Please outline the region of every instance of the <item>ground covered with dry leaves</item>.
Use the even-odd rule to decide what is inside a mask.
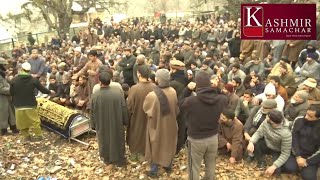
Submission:
[[[127,166],[121,168],[110,165],[106,165],[100,162],[98,158],[98,148],[94,134],[85,134],[78,138],[90,144],[90,147],[74,142],[70,143],[65,139],[55,133],[44,130],[44,140],[41,142],[35,142],[27,144],[22,144],[18,136],[11,136],[0,137],[0,179],[13,179],[22,180],[37,179],[41,177],[46,177],[50,176],[51,180],[55,179],[64,180],[78,180],[82,179],[99,180],[116,180],[120,179],[131,180],[140,179],[145,180],[150,179],[144,174],[150,165],[146,162],[136,163],[129,162]],[[228,165],[228,157],[219,156],[216,169],[217,179],[228,180],[249,179],[247,180],[262,179],[291,179],[289,180],[301,179],[297,176],[284,174],[277,178],[265,177],[259,169],[255,168],[255,164],[239,163],[235,165]],[[179,180],[187,179],[187,159],[184,149],[174,160],[173,170],[171,174],[167,174],[160,170],[162,174],[159,179],[168,180],[166,179]],[[205,174],[202,169],[201,175]]]

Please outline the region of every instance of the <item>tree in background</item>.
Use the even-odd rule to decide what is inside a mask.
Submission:
[[[76,0],[28,0],[28,2],[24,3],[21,8],[25,10],[27,15],[30,15],[26,17],[30,17],[34,8],[38,9],[46,22],[50,28],[56,30],[60,36],[65,32],[69,32],[70,27],[72,20],[74,14],[83,14],[89,11],[90,8],[92,7],[96,8],[98,6],[107,11],[110,12],[109,9],[117,6],[126,5],[128,1],[120,2],[112,0],[77,0],[76,2],[82,6],[82,11],[73,11],[72,8],[73,2]]]

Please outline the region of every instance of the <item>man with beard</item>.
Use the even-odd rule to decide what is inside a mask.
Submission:
[[[32,77],[40,78],[40,76],[44,76],[46,75],[45,68],[46,70],[45,61],[42,57],[39,56],[38,51],[37,49],[33,49],[31,53],[31,57],[28,61],[28,64],[29,62],[31,66],[31,70],[30,72]]]
[[[74,50],[73,68],[73,72],[76,73],[82,69],[84,67],[88,60],[87,57],[84,56],[81,52],[81,47],[76,47]]]
[[[211,87],[210,78],[205,72],[199,72],[195,79],[196,83],[191,83],[184,89],[184,97],[180,103],[181,110],[187,117],[188,136],[187,140],[188,162],[188,169],[189,179],[199,179],[200,175],[200,169],[202,160],[204,160],[205,166],[205,174],[203,179],[207,179],[210,180],[215,178],[215,170],[218,147],[218,123],[221,113],[227,105],[227,100],[225,96],[218,93],[216,88]],[[190,96],[193,90],[196,92],[197,96]]]
[[[219,134],[218,138],[219,154],[227,154],[232,156],[229,158],[229,162],[232,164],[236,162],[237,161],[238,162],[242,160],[243,148],[242,146],[243,142],[243,124],[236,118],[234,113],[233,111],[229,109],[225,109],[221,114],[220,119]]]
[[[233,110],[231,111],[235,111],[236,108],[239,100],[239,98],[234,92],[234,87],[231,83],[227,83],[229,84],[226,84],[222,90],[222,93],[226,95],[228,100],[227,108]]]
[[[129,147],[131,154],[131,161],[139,161],[141,157],[145,155],[146,141],[146,133],[148,118],[146,114],[143,110],[143,105],[145,98],[150,92],[154,90],[155,84],[148,81],[150,71],[147,66],[138,66],[137,71],[138,83],[130,88],[128,95],[127,102],[129,117],[128,127],[127,132],[127,143]]]
[[[210,67],[210,62],[206,60],[205,59],[202,63],[202,68],[201,66],[200,71],[206,72],[210,77],[214,74],[214,72]]]
[[[171,77],[170,86],[174,88],[177,94],[178,100],[181,98],[183,90],[187,84],[188,81],[186,76],[185,73],[185,64],[182,62],[178,60],[171,60],[170,63],[170,69]]]
[[[304,116],[309,106],[308,99],[308,94],[306,91],[302,90],[301,91],[297,91],[290,100],[290,101],[289,105],[285,108],[284,115],[286,117],[290,124],[290,128],[291,127],[295,119],[300,116]]]
[[[309,53],[307,56],[306,61],[303,65],[300,70],[300,74],[301,76],[299,81],[301,82],[308,78],[313,78],[317,80],[319,80],[320,78],[319,72],[320,70],[320,64],[316,61],[319,57],[319,55],[314,52],[315,53]]]
[[[248,72],[252,72],[253,71],[257,72],[258,75],[263,78],[265,74],[265,70],[264,63],[257,57],[255,58],[244,65],[244,69]]]
[[[246,90],[244,86],[240,77],[235,77],[231,80],[233,81],[231,82],[234,87],[235,94],[239,97],[242,97]]]
[[[183,49],[182,52],[181,52],[184,58],[184,64],[187,64],[192,60],[194,52],[191,48],[190,46],[190,42],[188,41],[184,41]]]
[[[284,64],[285,65],[281,65],[279,70],[280,72],[280,76],[279,76],[281,84],[286,88],[289,98],[290,97],[294,94],[297,88],[297,83],[295,81],[295,77],[292,75],[288,73],[288,69],[286,65]],[[290,67],[291,69],[291,66]]]
[[[129,85],[130,87],[134,85],[133,72],[133,68],[136,62],[136,57],[133,56],[131,52],[131,48],[129,47],[128,47],[124,49],[124,54],[125,56],[123,60],[118,63],[121,68],[122,66],[124,81],[124,83]]]
[[[119,89],[115,88],[110,88],[109,85],[111,81],[111,77],[109,73],[105,72],[99,74],[99,79],[101,88],[97,92],[93,94],[91,101],[91,118],[94,122],[97,133],[97,137],[99,150],[99,155],[101,160],[106,164],[114,164],[118,166],[122,166],[126,164],[125,155],[125,136],[124,127],[127,123],[128,117],[126,104],[122,93]]]
[[[234,63],[231,70],[228,74],[228,82],[231,82],[233,78],[238,77],[242,80],[240,81],[244,81],[245,77],[246,79],[246,74],[240,69],[240,65],[239,63],[235,63],[235,65]]]
[[[143,108],[144,112],[146,113],[148,118],[147,123],[147,130],[146,135],[147,137],[145,155],[146,159],[151,163],[151,167],[149,172],[146,174],[151,177],[158,177],[158,172],[159,166],[163,167],[167,171],[171,171],[172,161],[174,157],[176,152],[177,140],[178,129],[177,122],[176,118],[179,112],[177,96],[175,91],[170,85],[170,72],[166,69],[159,69],[156,73],[156,81],[158,85],[154,90],[147,95],[144,101]]]
[[[309,78],[307,79],[303,82],[302,89],[307,91],[309,95],[308,97],[309,103],[310,104],[320,104],[320,89],[318,88],[317,87],[317,82],[316,80],[312,78]]]
[[[320,112],[319,107],[312,105],[308,109],[304,117],[299,118],[295,121],[292,132],[292,148],[294,155],[296,159],[295,165],[300,168],[301,178],[305,180],[315,180],[320,178],[317,175],[317,171],[319,167],[320,163],[319,155],[320,151],[319,150],[320,146],[319,141],[320,143],[320,138],[319,134],[320,130]]]
[[[89,91],[89,86],[87,82],[88,78],[85,76],[83,75],[79,77],[79,85],[76,90],[76,93],[77,95],[75,99],[75,103],[77,108],[82,110],[86,110],[87,104],[90,98],[89,97],[90,89]]]
[[[61,84],[62,83],[62,79],[64,75],[68,75],[68,73],[66,71],[66,66],[67,66],[65,62],[62,62],[58,64],[58,73],[56,75],[56,80],[58,84]]]
[[[186,75],[185,74],[185,64],[182,62],[178,60],[171,60],[170,63],[170,69],[171,77],[170,86],[175,89],[177,96],[178,101],[181,100],[181,99],[183,95],[183,91],[187,84],[188,80]],[[185,142],[186,138],[186,128],[183,113],[180,113],[177,118],[179,130],[178,129],[178,134],[177,153],[178,153],[183,146]]]

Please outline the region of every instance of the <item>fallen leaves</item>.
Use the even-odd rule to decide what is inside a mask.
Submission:
[[[10,136],[0,137],[0,179],[36,179],[40,177],[51,177],[51,179],[68,180],[81,180],[85,179],[108,180],[150,180],[144,171],[149,170],[149,163],[145,161],[135,162],[130,162],[124,167],[119,167],[112,165],[105,165],[99,160],[98,151],[98,146],[94,135],[82,135],[81,139],[89,144],[89,147],[80,144],[75,142],[70,142],[51,132],[44,130],[44,141],[36,143],[32,143],[24,145],[20,140],[18,136]],[[242,180],[251,179],[249,180],[262,179],[271,180],[272,178],[264,176],[263,171],[258,169],[253,165],[249,165],[243,162],[232,165],[228,161],[229,157],[219,156],[217,160],[216,169],[216,177],[220,180]],[[187,159],[185,150],[182,150],[176,157],[173,162],[173,169],[172,173],[166,173],[162,168],[160,171],[160,180],[188,180],[188,174]],[[284,174],[280,178],[293,180],[298,179],[298,176]],[[202,163],[200,175],[204,177],[204,166]],[[129,154],[127,148],[127,155]]]

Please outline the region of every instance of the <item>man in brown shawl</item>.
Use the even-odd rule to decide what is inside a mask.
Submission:
[[[146,148],[145,155],[146,159],[151,162],[151,170],[146,175],[153,177],[158,177],[158,170],[159,166],[163,166],[166,171],[171,171],[171,164],[176,152],[177,138],[178,128],[176,118],[179,112],[177,97],[175,90],[169,86],[170,80],[170,75],[168,69],[159,69],[156,73],[156,82],[158,82],[158,85],[153,92],[151,92],[147,95],[143,105],[143,110],[148,116],[146,140]]]
[[[127,132],[127,143],[129,147],[131,154],[131,160],[136,161],[140,159],[140,155],[144,156],[145,152],[147,121],[147,114],[143,110],[143,104],[146,97],[149,93],[154,90],[155,84],[148,81],[150,71],[147,66],[137,66],[137,73],[138,83],[130,88],[128,95],[127,103],[129,115],[129,120]]]

